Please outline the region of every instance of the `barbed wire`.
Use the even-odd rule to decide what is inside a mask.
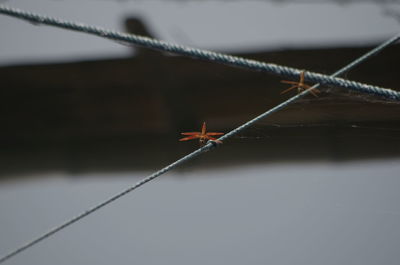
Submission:
[[[301,73],[305,70],[270,63],[266,63],[231,55],[184,46],[146,37],[109,30],[94,26],[73,22],[63,20],[56,18],[41,15],[2,5],[0,5],[0,14],[8,15],[17,18],[29,21],[33,23],[53,26],[99,36],[105,38],[129,43],[142,46],[148,48],[172,53],[213,62],[254,70],[262,71],[281,76],[291,78],[299,78]],[[390,89],[357,82],[313,72],[307,71],[304,76],[305,80],[312,83],[317,83],[351,89],[359,92],[377,95],[392,100],[400,101],[400,92]],[[395,37],[396,40],[400,38],[400,34]]]
[[[25,244],[21,246],[0,258],[0,264],[11,258],[28,249],[47,238],[84,218],[138,188],[164,174],[176,167],[188,161],[193,159],[201,154],[211,150],[222,144],[215,141],[209,141],[206,145],[185,156],[174,162],[159,170],[133,185],[89,209],[57,226]],[[308,94],[312,89],[316,88],[320,85],[319,83],[302,92],[256,117],[224,135],[217,140],[224,141],[237,134],[241,131],[252,125],[258,121],[284,108],[292,103]],[[339,70],[330,76],[333,78],[355,67],[367,59],[383,50],[385,48],[397,41],[400,37],[400,34],[383,43]]]

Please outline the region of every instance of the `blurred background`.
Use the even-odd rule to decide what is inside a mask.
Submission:
[[[334,87],[322,87],[318,98],[310,95],[225,142],[221,148],[200,157],[130,194],[12,259],[9,264],[283,264],[398,264],[400,237],[399,175],[400,165],[400,104]],[[199,142],[178,142],[181,132],[200,130],[202,122],[206,120],[209,131],[227,132],[288,98],[296,92],[280,94],[286,87],[277,76],[230,67],[135,47],[88,35],[30,23],[0,15],[0,59],[1,101],[0,122],[0,256],[32,238],[133,184],[142,178],[197,148]],[[328,74],[332,73],[399,32],[400,2],[348,0],[282,1],[184,1],[86,0],[82,1],[38,0],[4,0],[0,3],[37,13],[147,36],[185,45]],[[400,49],[397,43],[345,74],[344,78],[398,90],[400,80],[397,73]]]

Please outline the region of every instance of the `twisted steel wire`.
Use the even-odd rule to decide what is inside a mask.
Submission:
[[[211,150],[220,145],[218,142],[213,141],[209,141],[206,145],[200,148],[178,160],[172,163],[152,174],[130,187],[119,193],[114,195],[102,202],[74,217],[55,227],[47,232],[44,233],[38,237],[28,242],[0,258],[0,263],[2,263],[51,236],[56,233],[77,222],[87,216],[93,213],[114,201],[120,198],[143,185],[153,180],[176,167],[188,161],[193,159],[201,154]],[[312,89],[316,88],[320,85],[319,83],[306,90],[294,96],[282,103],[254,118],[219,138],[218,140],[223,141],[233,136],[248,127],[260,120],[285,107],[308,94],[309,94]],[[376,54],[395,42],[400,38],[400,34],[385,42],[375,48],[334,73],[330,77],[335,77],[355,67],[370,57]],[[0,14],[4,7],[0,6]]]
[[[146,37],[109,30],[98,27],[63,20],[56,18],[41,15],[2,5],[0,5],[0,14],[2,14],[29,21],[36,24],[40,24],[58,27],[81,32],[128,43],[142,46],[148,48],[190,57],[248,69],[262,71],[289,78],[299,78],[300,74],[303,70],[270,63],[266,63],[240,57],[184,46]],[[359,92],[377,95],[392,100],[400,100],[400,92],[390,89],[357,82],[313,72],[307,71],[304,76],[306,81],[313,83],[336,86],[354,90]],[[394,38],[400,39],[400,34]]]

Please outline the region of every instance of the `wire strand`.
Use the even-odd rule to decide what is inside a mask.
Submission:
[[[174,168],[188,161],[193,159],[201,154],[211,150],[220,145],[217,141],[209,141],[204,147],[200,148],[178,160],[159,170],[130,187],[98,204],[93,207],[57,226],[45,233],[12,251],[0,258],[0,264],[29,248],[82,219],[134,190],[160,176]],[[231,137],[260,120],[285,107],[308,94],[312,89],[317,88],[320,84],[315,84],[314,86],[302,92],[258,116],[233,130],[219,138],[218,140],[223,141]],[[399,36],[396,36],[378,46],[369,52],[360,57],[331,75],[333,77],[337,76],[355,67],[373,55],[378,53],[391,44],[398,40]]]
[[[205,50],[197,49],[137,35],[118,32],[97,27],[74,22],[66,21],[56,18],[41,15],[2,5],[0,5],[0,14],[2,14],[29,21],[33,23],[53,26],[94,35],[101,37],[125,42],[142,46],[148,48],[172,53],[199,59],[205,60],[248,69],[262,71],[281,76],[291,78],[299,78],[300,74],[303,70],[275,64],[261,62],[236,56],[229,55]],[[351,89],[359,92],[377,95],[392,100],[400,100],[400,92],[390,89],[361,83],[313,72],[307,71],[304,76],[306,81],[313,83],[317,83]],[[393,38],[393,42],[400,39],[400,34]]]

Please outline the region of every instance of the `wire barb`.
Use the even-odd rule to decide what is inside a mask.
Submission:
[[[35,239],[21,246],[0,258],[0,263],[2,263],[9,259],[30,248],[40,242],[91,214],[131,192],[143,185],[153,180],[176,167],[188,161],[193,159],[201,154],[211,150],[219,145],[210,140],[207,144],[191,153],[172,163],[150,175],[132,186],[102,202],[87,210],[79,215],[68,220],[62,224],[41,235]],[[280,104],[256,117],[224,135],[217,140],[224,141],[250,126],[260,120],[284,108],[299,99],[303,97],[319,86],[319,82],[313,86]],[[353,68],[370,57],[378,53],[390,45],[396,42],[400,37],[400,35],[397,35],[377,47],[339,70],[330,76],[330,80],[336,80],[333,78]],[[5,6],[0,5],[0,13],[12,14],[17,17],[23,18],[36,21],[37,19],[46,24],[51,19],[4,7]],[[309,76],[308,80],[312,81],[312,74],[309,72],[304,73],[306,81]],[[78,25],[70,23],[68,27],[66,25],[64,28],[70,27],[74,28]],[[400,98],[397,94],[392,96],[395,100]],[[379,96],[382,91],[380,90],[375,90]],[[99,29],[91,27],[88,29],[93,29],[97,30]],[[136,36],[131,36],[132,38],[136,38]],[[56,25],[61,22],[57,21]]]
[[[75,22],[66,21],[56,18],[41,15],[2,5],[0,5],[0,14],[2,14],[29,21],[34,23],[52,26],[86,33],[101,37],[138,45],[148,48],[172,53],[218,63],[254,70],[262,71],[289,78],[300,78],[302,70],[285,66],[261,62],[236,56],[188,47],[138,35],[123,33]],[[377,95],[392,100],[400,100],[400,92],[394,90],[347,80],[333,76],[329,76],[318,73],[308,71],[305,76],[305,81],[312,83],[318,83],[350,89],[360,92]],[[400,34],[394,38],[400,39]]]
[[[304,83],[304,79],[305,71],[302,71],[300,75],[300,79],[299,81],[295,81],[281,80],[281,83],[290,84],[291,86],[285,90],[280,93],[283,94],[292,90],[293,89],[297,88],[298,92],[299,93],[307,89],[311,88],[311,86]],[[310,90],[310,92],[313,96],[318,97],[317,93],[321,93],[320,92],[318,89],[314,88],[315,89]]]

